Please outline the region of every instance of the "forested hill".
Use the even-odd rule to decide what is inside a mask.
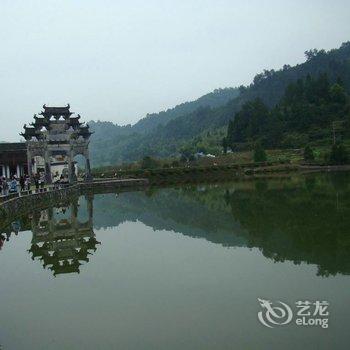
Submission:
[[[133,127],[133,131],[141,133],[147,133],[153,130],[158,126],[167,124],[169,121],[181,116],[191,113],[201,107],[210,107],[215,108],[224,105],[234,98],[239,95],[239,90],[236,88],[226,88],[222,89],[217,89],[201,97],[194,101],[188,102],[183,103],[175,107],[159,113],[155,113],[149,114],[144,118],[138,121]]]
[[[143,123],[149,123],[151,131],[145,134],[136,131],[136,126],[127,129],[127,133],[120,134],[121,128],[116,126],[116,137],[101,135],[96,131],[92,138],[92,158],[93,166],[104,164],[112,164],[120,162],[137,160],[146,155],[158,156],[162,157],[179,154],[179,151],[187,148],[190,152],[196,152],[197,150],[210,152],[219,151],[222,137],[222,130],[227,128],[228,123],[242,107],[247,102],[259,98],[267,107],[272,108],[281,100],[288,85],[300,79],[304,79],[309,75],[314,78],[321,74],[326,74],[331,85],[340,77],[345,91],[350,91],[350,41],[341,45],[340,49],[334,49],[327,52],[323,50],[312,50],[305,52],[306,62],[292,67],[286,64],[278,71],[268,70],[256,75],[252,83],[248,86],[239,88],[239,95],[223,105],[216,107],[212,104],[208,107],[202,106],[187,113],[165,118],[166,123],[154,121],[162,119],[161,114],[149,116],[139,122],[138,128]],[[175,108],[163,113],[174,113]],[[216,139],[213,139],[212,135],[217,135]],[[213,96],[218,96],[214,91]],[[225,92],[225,89],[217,91]],[[208,140],[207,135],[211,135]],[[99,142],[95,140],[104,140]]]
[[[144,118],[140,119],[137,123],[133,125],[120,126],[111,122],[103,121],[90,121],[89,124],[91,129],[94,133],[91,139],[91,153],[93,166],[112,164],[120,162],[134,160],[140,157],[136,154],[135,158],[130,158],[129,152],[135,153],[135,148],[137,149],[142,146],[140,142],[142,137],[148,133],[152,133],[158,127],[165,125],[170,121],[178,117],[187,115],[203,107],[212,107],[214,108],[225,105],[229,101],[239,95],[239,88],[224,88],[222,89],[217,89],[193,101],[183,103],[165,111],[158,113],[149,114]],[[131,145],[136,143],[136,147]],[[147,152],[146,148],[143,152]]]
[[[268,107],[272,107],[277,104],[283,95],[286,88],[289,84],[301,78],[305,78],[308,74],[315,77],[322,73],[326,73],[331,83],[335,82],[340,76],[346,87],[350,90],[350,41],[342,44],[339,49],[333,49],[329,51],[313,49],[305,52],[306,62],[292,67],[284,64],[283,68],[277,71],[273,70],[265,70],[261,73],[256,75],[251,85],[247,88],[243,88],[242,98],[246,101],[252,100],[259,97]]]
[[[232,150],[242,149],[246,144],[249,148],[258,143],[267,148],[303,148],[311,143],[317,145],[330,143],[332,136],[331,123],[337,123],[338,136],[342,135],[342,139],[349,139],[350,123],[350,94],[346,91],[343,80],[339,77],[336,82],[330,83],[327,73],[322,73],[313,78],[309,73],[305,79],[299,79],[294,83],[289,84],[284,95],[277,105],[270,109],[258,98],[245,103],[242,108],[229,123],[227,137],[227,144]]]
[[[221,89],[217,89],[193,101],[186,102],[178,105],[165,111],[162,111],[158,113],[147,114],[147,116],[141,119],[132,126],[130,124],[123,126],[105,121],[89,121],[90,126],[96,134],[96,138],[109,138],[121,135],[127,135],[133,133],[148,133],[154,130],[158,126],[165,125],[171,120],[184,115],[191,113],[201,107],[209,107],[216,108],[224,105],[239,95],[239,88],[225,88]]]
[[[105,121],[90,121],[89,124],[90,128],[95,132],[94,141],[95,141],[100,138],[105,139],[110,138],[114,138],[115,136],[126,135],[130,134],[132,132],[132,128],[130,124],[129,124],[125,126],[120,126],[111,122]]]

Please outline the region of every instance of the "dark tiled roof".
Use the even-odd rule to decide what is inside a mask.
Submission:
[[[27,148],[26,143],[22,142],[12,143],[7,143],[3,142],[2,144],[0,141],[0,152],[22,151],[26,151]]]
[[[66,106],[61,107],[57,107],[51,106],[51,107],[44,105],[43,107],[44,111],[39,114],[46,116],[59,115],[68,115],[66,116],[73,114],[70,112],[70,108],[69,104]]]

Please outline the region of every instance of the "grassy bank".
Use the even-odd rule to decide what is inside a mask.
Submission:
[[[158,184],[167,183],[190,182],[207,180],[216,181],[238,177],[262,174],[283,173],[289,173],[298,170],[298,167],[288,162],[283,162],[278,162],[248,163],[232,164],[228,164],[200,166],[187,165],[185,166],[165,168],[141,169],[118,169],[111,167],[100,169],[93,169],[93,176],[96,178],[148,178],[151,184],[156,183]]]
[[[266,156],[266,161],[262,162],[254,162],[254,151],[249,151],[235,152],[225,154],[186,158],[184,157],[179,158],[157,159],[149,157],[145,157],[142,161],[114,166],[101,167],[93,169],[93,177],[98,178],[145,178],[149,179],[151,183],[171,183],[208,180],[219,180],[228,179],[236,177],[257,176],[287,173],[298,171],[325,170],[340,170],[347,167],[345,165],[329,167],[330,163],[326,161],[329,159],[330,149],[328,145],[320,145],[312,148],[313,156],[313,160],[306,162],[304,159],[304,149],[283,149],[265,150]]]

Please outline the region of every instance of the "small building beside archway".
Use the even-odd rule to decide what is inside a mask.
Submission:
[[[7,143],[3,142],[5,143],[0,143],[0,176],[3,177],[10,178],[15,175],[15,176],[19,177],[25,174],[27,174],[28,170],[27,157],[27,147],[26,143],[22,142],[12,143]]]

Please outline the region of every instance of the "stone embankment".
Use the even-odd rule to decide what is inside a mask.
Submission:
[[[135,189],[146,188],[150,182],[146,179],[106,179],[89,182],[80,182],[70,185],[55,185],[43,188],[36,191],[26,191],[19,193],[10,194],[6,196],[0,196],[0,220],[9,216],[26,211],[30,211],[47,206],[53,203],[68,201],[71,196],[77,196],[89,193],[107,193],[115,191],[131,190]]]

